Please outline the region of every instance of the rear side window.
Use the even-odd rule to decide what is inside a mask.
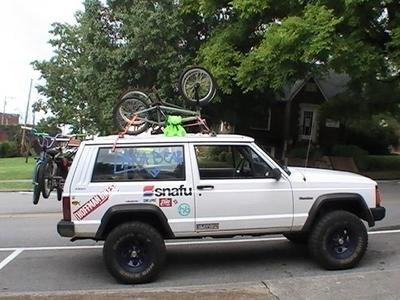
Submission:
[[[114,151],[110,148],[100,148],[96,160],[92,177],[92,182],[116,181],[146,181],[169,180],[185,180],[185,174],[183,146],[149,146],[147,147],[130,147],[118,148]]]
[[[195,147],[196,156],[199,170],[200,179],[234,179],[257,178],[268,178],[272,169],[261,157],[248,146],[230,145],[199,145]]]

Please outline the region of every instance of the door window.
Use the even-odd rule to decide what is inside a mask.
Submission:
[[[312,132],[313,118],[313,111],[306,111],[306,109],[303,113],[302,128],[302,135],[306,136],[310,136]]]
[[[271,167],[255,152],[249,146],[223,145],[197,145],[195,149],[200,178],[201,179],[233,179],[256,178],[268,178],[270,175]]]
[[[96,159],[91,182],[116,181],[146,181],[169,180],[185,180],[185,172],[184,163],[183,146],[176,146],[172,147],[168,146],[150,146],[146,147],[128,147],[118,148],[114,151],[110,148],[100,148]]]

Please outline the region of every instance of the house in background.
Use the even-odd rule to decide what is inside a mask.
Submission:
[[[0,113],[0,125],[18,125],[19,123],[19,114],[18,114]]]
[[[269,105],[264,114],[265,118],[255,118],[254,125],[242,132],[255,137],[258,142],[263,145],[267,145],[269,152],[279,159],[283,159],[286,155],[288,150],[299,144],[310,143],[317,144],[321,146],[330,146],[340,141],[341,135],[341,125],[338,121],[328,119],[322,120],[319,114],[319,109],[322,104],[327,101],[331,101],[337,95],[346,91],[349,80],[349,76],[344,74],[331,73],[323,78],[310,77],[304,80],[298,80],[291,86],[286,88],[281,96],[277,96]]]
[[[1,126],[0,127],[0,142],[2,142],[8,140],[9,136],[8,135],[9,130],[6,130],[6,126],[15,126],[19,124],[19,114],[12,114],[4,113],[0,113],[0,125],[3,125]]]

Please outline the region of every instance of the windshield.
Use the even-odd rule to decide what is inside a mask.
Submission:
[[[268,151],[262,146],[256,143],[257,146],[265,152],[268,156],[270,158],[285,171],[286,174],[290,176],[291,174],[291,172],[286,165],[282,163],[271,155],[269,155]]]

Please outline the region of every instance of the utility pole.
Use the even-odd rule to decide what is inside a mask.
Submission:
[[[28,95],[28,99],[27,104],[25,118],[24,124],[26,127],[27,123],[29,110],[30,101],[31,97],[31,93],[33,81],[33,79],[31,79],[30,82],[30,86]]]
[[[27,125],[29,109],[30,101],[31,97],[31,93],[33,81],[33,79],[30,80],[30,85],[29,89],[27,105],[26,107],[26,111],[24,123],[25,127]],[[27,146],[25,145],[26,143],[25,139],[26,133],[24,128],[22,131],[21,147],[20,150],[21,154],[22,154],[24,150],[26,150],[26,164],[28,161],[28,149],[24,149]]]

